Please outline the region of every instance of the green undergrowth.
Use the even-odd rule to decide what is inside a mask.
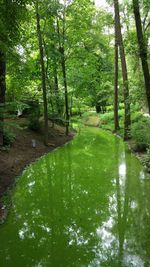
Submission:
[[[100,123],[100,119],[98,115],[94,112],[87,112],[85,113],[84,113],[82,117],[82,121],[85,125],[90,126],[98,127]]]
[[[4,130],[4,137],[3,135],[4,141],[4,146],[10,146],[13,142],[15,138],[15,135],[10,129],[6,128]]]
[[[144,117],[142,113],[134,110],[131,115],[131,137],[129,141],[129,145],[133,152],[139,153],[141,160],[147,171],[150,172],[150,118],[148,117]],[[90,111],[83,114],[81,119],[84,124],[90,126],[98,126],[103,129],[109,131],[114,132],[114,112],[112,111],[107,112],[103,114],[102,113],[98,114],[94,111]],[[124,134],[124,112],[122,108],[120,111],[119,109],[119,122],[120,128],[117,133],[117,134],[123,138]]]
[[[150,145],[148,149],[147,148],[147,153],[142,160],[142,162],[148,172],[150,173]]]
[[[150,118],[148,117],[144,117],[142,113],[138,111],[134,111],[131,115],[131,119],[132,123],[131,124],[131,138],[129,141],[131,149],[135,152],[139,153],[143,153],[142,162],[148,171],[150,172]],[[114,132],[114,113],[111,111],[104,114],[100,114],[100,128]],[[124,128],[123,130],[124,118],[124,112],[123,110],[119,110],[119,120],[120,128],[117,133],[119,135],[123,138]]]
[[[141,118],[140,117],[139,121],[132,123],[131,130],[131,136],[133,140],[135,146],[135,150],[138,151],[146,151],[150,145],[150,118],[143,118],[145,117]]]

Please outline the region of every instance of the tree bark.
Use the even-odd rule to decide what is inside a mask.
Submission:
[[[61,55],[61,62],[63,77],[64,88],[65,94],[65,109],[66,119],[65,117],[66,121],[66,135],[68,135],[69,131],[69,112],[68,97],[68,93],[67,80],[66,71],[65,54],[64,42],[65,34],[65,11],[64,9],[63,20],[63,24],[62,39],[62,43],[61,40],[60,35],[59,22],[57,17],[57,30],[59,42],[59,51]]]
[[[69,131],[69,112],[68,97],[68,93],[67,84],[66,69],[65,60],[64,56],[65,58],[64,51],[64,47],[62,47],[62,65],[63,79],[64,83],[65,95],[65,105],[66,121],[66,135],[68,135]]]
[[[120,16],[119,11],[119,7],[118,0],[114,0],[114,6],[116,23],[117,39],[118,37],[119,50],[120,54],[122,71],[123,83],[124,104],[125,111],[124,124],[124,140],[125,140],[129,139],[130,133],[131,118],[130,117],[130,103],[129,94],[128,81],[127,66],[126,61],[124,48],[122,35],[121,30]]]
[[[116,18],[115,21],[115,49],[114,66],[114,129],[116,133],[119,129],[119,125],[118,108],[118,46],[117,31]]]
[[[147,58],[147,50],[143,34],[142,27],[141,18],[139,8],[139,4],[138,0],[133,0],[133,7],[135,20],[137,36],[139,48],[139,52],[142,64],[142,66],[144,77],[146,93],[148,106],[149,113],[150,115],[150,79],[149,68]]]
[[[58,63],[54,62],[54,86],[56,101],[56,105],[58,114],[61,115],[60,101],[59,96],[59,92],[58,79],[57,68],[57,64]]]
[[[47,145],[48,145],[48,120],[47,103],[47,99],[46,82],[45,72],[44,55],[43,47],[42,36],[40,22],[40,17],[39,13],[38,0],[36,2],[36,17],[37,27],[37,31],[39,46],[40,58],[41,72],[42,86],[43,94],[44,112],[44,144]]]
[[[4,130],[4,114],[5,100],[6,84],[5,80],[6,72],[6,63],[5,52],[4,54],[1,50],[0,53],[0,146],[3,146],[4,144],[3,132]]]

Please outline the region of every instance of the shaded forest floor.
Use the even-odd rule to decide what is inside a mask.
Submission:
[[[15,178],[19,175],[21,175],[21,173],[26,166],[33,162],[38,158],[43,155],[64,144],[72,139],[75,133],[71,132],[68,137],[65,134],[65,128],[55,124],[53,128],[51,123],[49,121],[49,135],[48,146],[46,147],[43,142],[43,132],[35,132],[31,130],[26,127],[21,129],[13,129],[15,135],[15,139],[10,148],[2,150],[0,150],[0,220],[6,216],[5,211],[6,213],[5,206],[2,202],[2,198],[7,191],[15,184]],[[22,123],[26,119],[18,119],[17,123]],[[33,147],[33,140],[35,140],[37,146]]]

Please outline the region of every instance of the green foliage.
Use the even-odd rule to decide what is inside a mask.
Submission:
[[[114,128],[114,113],[112,110],[111,112],[107,112],[103,114],[100,115],[101,127],[106,129],[113,130]],[[119,110],[118,114],[119,118],[120,121],[123,122],[124,112],[124,110]]]
[[[150,172],[150,145],[147,150],[147,154],[146,155],[142,161],[144,166],[145,166],[147,171]]]
[[[84,106],[79,107],[81,108],[77,107],[73,107],[72,110],[72,116],[81,115],[86,112],[89,108],[90,107],[86,106],[82,105]]]
[[[148,118],[143,118],[137,121],[138,122],[133,123],[131,130],[131,134],[132,138],[135,143],[135,148],[133,148],[137,151],[145,151],[148,147],[150,144],[150,119]]]
[[[91,110],[92,111],[85,112],[82,117],[82,121],[85,125],[89,126],[98,127],[100,123],[100,121],[99,117],[96,112]]]
[[[30,107],[29,112],[28,119],[29,117],[29,129],[33,130],[34,131],[38,131],[40,128],[40,120],[39,122],[40,114],[40,109],[39,102],[37,101],[29,101],[28,103]]]
[[[101,116],[101,120],[102,124],[110,124],[108,123],[113,122],[114,118],[114,113],[112,112],[107,113],[101,114],[100,118]]]
[[[19,24],[24,18],[25,20],[25,8],[26,4],[30,1],[21,0],[13,1],[14,0],[10,0],[8,1],[0,1],[0,50],[7,51],[13,44],[17,42],[17,40],[19,37]]]
[[[41,19],[41,25],[43,40],[44,56],[48,106],[48,114],[59,114],[58,117],[63,117],[64,109],[64,94],[60,47],[64,42],[64,53],[67,75],[68,95],[70,100],[72,95],[72,104],[69,103],[70,109],[72,108],[72,115],[77,115],[86,111],[88,107],[100,106],[100,111],[107,106],[108,113],[100,114],[101,127],[107,129],[114,129],[113,98],[114,58],[114,37],[113,33],[114,23],[112,13],[101,8],[96,9],[92,1],[88,0],[60,1],[39,1],[39,11]],[[41,73],[39,64],[40,60],[36,30],[35,10],[34,1],[16,0],[18,1],[0,1],[0,50],[4,47],[7,54],[7,73],[6,77],[7,89],[6,91],[7,111],[12,114],[16,113],[18,109],[23,110],[29,108],[20,102],[23,99],[38,99],[42,104],[42,92],[40,79]],[[145,100],[144,81],[139,60],[137,40],[135,28],[133,22],[131,3],[125,1],[122,5],[122,22],[124,30],[123,34],[125,47],[127,56],[131,105],[134,107],[142,107]],[[123,100],[123,85],[119,65],[119,117],[122,132],[123,120],[124,115],[123,112],[124,107]],[[29,125],[30,129],[39,130],[39,115],[33,112],[31,112]],[[146,28],[144,33],[147,41],[149,30],[146,26],[148,22],[147,9],[143,1],[141,4],[143,19]],[[138,122],[141,118],[141,114],[133,110],[132,119],[132,123]],[[58,87],[56,89],[56,78]],[[147,48],[149,53],[149,46]],[[64,17],[64,11],[66,12]]]
[[[73,116],[80,115],[80,116],[89,110],[89,106],[84,104],[84,102],[79,98],[72,97],[72,102],[71,115]]]
[[[35,110],[29,115],[29,129],[30,129],[34,131],[38,131],[39,130],[41,126],[40,125],[39,118],[40,116],[39,111]]]
[[[4,136],[3,134],[4,142],[4,146],[10,146],[13,142],[15,138],[15,137],[14,133],[9,129],[11,128],[5,128],[4,131]]]
[[[7,102],[5,106],[5,109],[7,113],[11,114],[15,114],[17,115],[18,110],[23,111],[26,109],[29,109],[30,108],[29,105],[20,101],[14,101],[12,102]]]
[[[132,114],[132,123],[139,123],[137,122],[143,118],[143,117],[142,113],[138,111],[137,111],[133,113]]]

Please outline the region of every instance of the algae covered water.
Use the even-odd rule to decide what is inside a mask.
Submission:
[[[119,138],[95,128],[88,127],[81,130],[74,140],[66,145],[45,156],[27,169],[20,178],[13,194],[11,211],[5,224],[0,226],[0,266],[5,267],[89,267],[150,267],[150,176],[145,174],[138,160],[130,152]]]

